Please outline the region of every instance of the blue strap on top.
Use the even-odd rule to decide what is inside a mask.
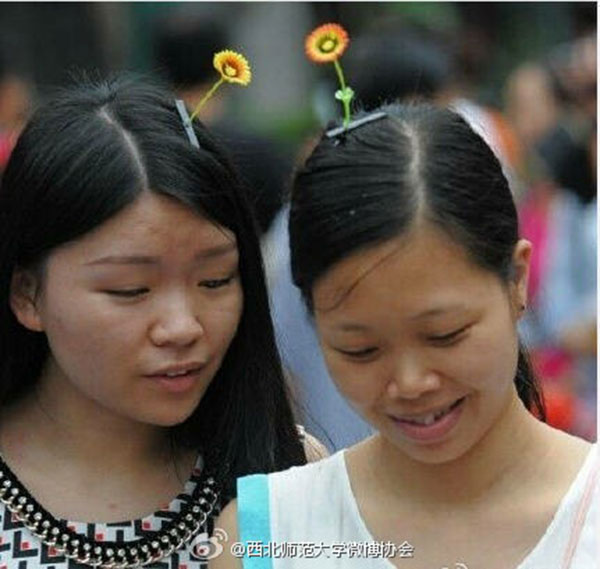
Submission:
[[[260,474],[247,476],[237,480],[238,522],[240,541],[246,546],[246,552],[243,558],[243,569],[273,569],[273,559],[260,553],[271,541],[268,476]]]

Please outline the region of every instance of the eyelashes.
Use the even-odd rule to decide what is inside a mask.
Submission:
[[[378,348],[374,347],[370,347],[363,349],[354,351],[342,350],[338,349],[337,351],[342,354],[348,357],[355,359],[366,359],[373,355],[377,352]]]
[[[142,295],[150,291],[148,288],[138,288],[134,289],[124,289],[104,290],[105,293],[112,296],[123,298],[134,298]]]
[[[431,344],[438,347],[448,347],[457,344],[465,337],[466,333],[471,326],[471,323],[449,333],[441,335],[430,335],[425,337],[425,340]],[[371,359],[378,353],[379,349],[377,346],[370,346],[365,348],[354,350],[345,350],[337,348],[334,348],[335,351],[348,358],[359,361],[365,361]]]
[[[106,289],[101,292],[118,298],[131,299],[141,297],[150,292],[150,287],[136,287],[138,288],[124,289]],[[236,275],[232,275],[221,279],[211,279],[200,281],[197,286],[200,288],[204,288],[210,290],[214,290],[226,287],[234,281]]]
[[[209,289],[217,289],[226,286],[232,282],[234,278],[233,275],[223,279],[206,280],[199,283],[199,286]]]
[[[462,337],[464,332],[466,332],[470,327],[470,325],[467,325],[447,334],[435,336],[429,336],[428,339],[432,342],[439,345],[451,345],[459,341]]]

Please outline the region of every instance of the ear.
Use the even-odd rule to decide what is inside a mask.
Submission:
[[[513,254],[513,277],[511,285],[512,297],[517,316],[521,316],[527,304],[529,274],[532,251],[532,245],[528,240],[520,239],[516,245]]]
[[[43,327],[36,302],[37,300],[38,280],[31,271],[18,268],[13,273],[11,281],[10,294],[10,306],[17,320],[27,329],[38,332],[43,331]]]

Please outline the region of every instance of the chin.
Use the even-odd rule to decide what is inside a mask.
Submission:
[[[395,437],[388,437],[388,442],[404,455],[415,462],[432,465],[437,465],[448,464],[459,459],[469,452],[473,445],[468,444],[468,442],[454,437],[435,443],[422,444],[409,442],[404,439],[400,440]]]
[[[193,415],[200,405],[206,390],[204,389],[201,394],[196,394],[179,401],[165,401],[153,408],[146,409],[150,417],[149,422],[158,426],[167,427],[173,427],[182,424]]]
[[[188,418],[186,417],[182,418],[162,418],[149,421],[148,422],[153,425],[159,427],[169,428],[174,427],[183,423]]]
[[[424,464],[436,465],[449,464],[459,459],[467,453],[469,449],[463,448],[459,449],[454,445],[448,445],[445,447],[441,444],[436,447],[432,446],[430,448],[414,449],[408,451],[404,448],[404,452],[413,460]]]
[[[193,414],[195,407],[191,409],[177,410],[172,408],[164,411],[163,412],[149,413],[144,416],[139,418],[139,421],[159,427],[174,427],[183,423]]]

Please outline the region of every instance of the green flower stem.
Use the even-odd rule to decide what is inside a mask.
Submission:
[[[202,107],[205,103],[214,93],[220,86],[224,82],[224,78],[222,76],[211,88],[208,92],[197,105],[194,111],[190,117],[190,120],[193,121]]]
[[[350,100],[345,97],[342,101],[344,109],[344,113],[343,126],[347,127],[350,121]],[[346,90],[346,86],[344,77],[343,72],[338,60],[336,58],[333,62],[336,70],[341,87],[342,92]]]

